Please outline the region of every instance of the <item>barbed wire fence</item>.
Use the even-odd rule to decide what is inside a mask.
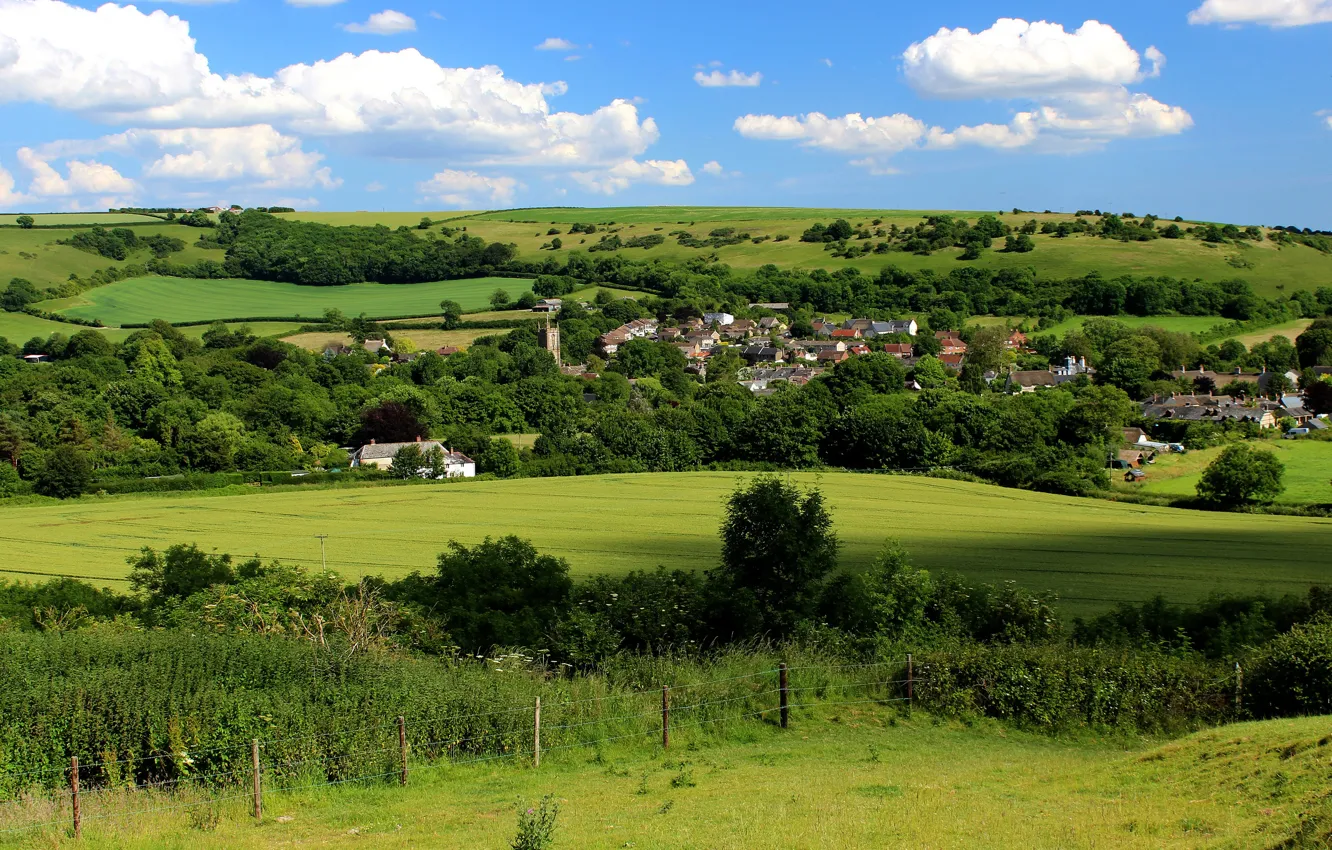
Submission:
[[[85,826],[184,811],[200,823],[216,822],[223,810],[263,820],[265,799],[358,783],[409,785],[412,777],[485,762],[525,763],[538,770],[543,755],[639,740],[669,751],[673,736],[683,732],[719,730],[729,724],[758,722],[789,729],[795,710],[863,705],[899,705],[909,712],[914,708],[916,686],[927,680],[917,678],[910,654],[904,662],[771,668],[738,676],[568,700],[535,698],[531,705],[499,705],[486,710],[413,721],[404,716],[333,732],[253,739],[220,746],[128,758],[70,759],[69,765],[0,774],[0,840],[48,830],[80,837]]]

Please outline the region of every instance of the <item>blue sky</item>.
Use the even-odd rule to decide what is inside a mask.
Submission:
[[[1066,2],[904,4],[823,13],[808,4],[568,4],[321,0],[81,5],[53,0],[0,0],[0,210],[56,210],[128,205],[279,204],[334,210],[669,204],[1066,209],[1093,207],[1253,223],[1332,227],[1328,158],[1332,150],[1332,0],[1203,0],[1119,3],[1072,15]]]

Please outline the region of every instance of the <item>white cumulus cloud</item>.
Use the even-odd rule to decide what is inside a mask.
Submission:
[[[707,161],[703,166],[701,170],[706,174],[713,176],[721,176],[724,172],[724,168],[717,160]]]
[[[0,165],[0,208],[13,209],[29,200],[27,196],[17,190],[15,179],[11,173]]]
[[[370,15],[365,22],[347,24],[342,27],[347,31],[354,33],[381,35],[392,35],[414,31],[416,27],[415,19],[401,12],[393,10],[385,10]]]
[[[636,184],[667,186],[690,186],[695,179],[684,159],[671,161],[651,160],[642,161],[626,160],[604,170],[573,172],[571,176],[584,188],[592,192],[609,195],[627,189]]]
[[[571,51],[579,49],[579,45],[563,38],[555,37],[548,37],[540,43],[536,45],[534,49],[542,51]]]
[[[798,140],[804,146],[851,153],[891,154],[913,147],[923,140],[929,130],[924,122],[905,114],[866,118],[857,113],[831,118],[817,111],[799,116],[747,115],[734,121],[734,129],[746,138],[776,140]]]
[[[694,81],[699,85],[705,87],[755,87],[761,85],[762,75],[759,71],[748,75],[735,69],[725,73],[717,69],[705,74],[703,71],[697,71],[693,76]]]
[[[1036,97],[1040,95],[1098,91],[1137,82],[1152,72],[1144,71],[1140,56],[1113,27],[1090,20],[1070,34],[1058,23],[1003,18],[988,29],[974,34],[963,28],[943,29],[921,42],[911,44],[903,54],[903,67],[908,82],[924,96],[955,99]],[[1148,58],[1156,68],[1165,58],[1153,47]]]
[[[336,184],[309,148],[316,139],[330,150],[398,159],[444,160],[458,170],[519,167],[607,174],[620,167],[654,172],[641,158],[661,136],[656,123],[629,100],[616,100],[586,112],[556,110],[549,100],[568,91],[563,81],[520,83],[495,66],[460,68],[443,66],[414,49],[354,53],[283,67],[270,74],[215,74],[191,36],[188,23],[173,14],[107,4],[90,11],[59,0],[0,0],[0,102],[35,102],[137,134],[123,142],[131,154],[143,156],[151,174],[205,175],[209,157],[221,156],[212,173],[241,175],[235,179],[316,187]],[[85,161],[90,154],[74,152],[69,142],[64,155]],[[157,131],[179,131],[178,137],[150,136]],[[181,139],[179,147],[161,147],[173,138]],[[232,134],[205,134],[206,130],[232,130]]]
[[[1332,22],[1332,0],[1205,0],[1202,5],[1188,14],[1188,21],[1193,24],[1222,24],[1226,25],[1255,24],[1281,28]]]
[[[226,182],[234,184],[256,184],[261,188],[321,187],[327,189],[337,188],[342,181],[332,177],[330,168],[319,165],[324,158],[322,154],[304,151],[300,140],[280,133],[268,124],[248,127],[133,131],[135,135],[143,135],[162,151],[162,156],[144,168],[145,177],[187,182]]]
[[[905,113],[873,118],[854,113],[832,118],[816,111],[800,116],[746,115],[736,120],[735,129],[748,138],[797,140],[803,146],[862,155],[853,162],[879,174],[896,172],[885,164],[889,156],[910,149],[945,149],[968,145],[1000,149],[1030,148],[1053,151],[1074,151],[1100,147],[1115,139],[1179,134],[1193,125],[1192,117],[1182,107],[1166,105],[1148,95],[1130,91],[1129,86],[1160,75],[1167,57],[1154,46],[1139,54],[1112,27],[1090,20],[1071,33],[1059,24],[1005,18],[982,32],[945,28],[906,49],[902,58],[907,81],[924,97],[959,100],[993,99],[1023,102],[1008,123],[982,123],[949,129],[929,125]]]
[[[485,205],[483,201],[498,206],[511,204],[519,184],[515,178],[505,176],[493,177],[481,175],[474,171],[462,171],[446,169],[433,175],[430,180],[418,184],[418,190],[424,199],[436,201],[455,207],[469,207]]]
[[[138,188],[134,182],[120,174],[114,167],[97,161],[67,160],[66,165],[68,176],[64,176],[39,153],[31,148],[25,147],[17,150],[17,156],[21,164],[32,173],[32,180],[28,190],[29,194],[44,197],[54,197],[90,195],[123,197],[133,195]]]

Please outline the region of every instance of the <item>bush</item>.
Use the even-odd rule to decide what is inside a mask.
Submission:
[[[1217,668],[1195,658],[1178,658],[1159,653],[1017,644],[972,646],[946,653],[923,655],[918,663],[916,693],[920,704],[947,715],[981,715],[1047,730],[1060,730],[1084,727],[1152,731],[1180,730],[1226,719],[1232,703],[1231,681],[1217,675]]]
[[[518,829],[517,834],[511,845],[512,850],[548,850],[552,847],[559,807],[552,796],[547,795],[534,807],[525,807],[520,803],[518,813]]]
[[[1301,715],[1318,715],[1332,713],[1332,621],[1324,619],[1314,624],[1299,626],[1268,644],[1248,673],[1250,710],[1259,717]]]

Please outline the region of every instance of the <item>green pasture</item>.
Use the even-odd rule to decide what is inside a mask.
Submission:
[[[469,233],[491,240],[515,243],[524,257],[560,256],[596,243],[602,235],[568,234],[568,225],[575,222],[603,225],[613,221],[622,239],[656,232],[668,237],[666,243],[651,249],[622,249],[624,257],[680,260],[712,254],[736,268],[751,269],[770,263],[783,268],[840,268],[848,265],[873,275],[888,264],[912,271],[931,269],[943,275],[965,263],[959,260],[961,249],[948,249],[926,256],[897,252],[874,254],[853,260],[835,258],[819,244],[801,243],[798,236],[811,224],[845,218],[854,225],[871,226],[874,219],[903,226],[918,223],[930,211],[769,208],[646,207],[642,208],[567,208],[503,211],[477,214],[466,219]],[[987,268],[1032,268],[1045,278],[1075,277],[1096,269],[1109,278],[1122,275],[1159,275],[1212,281],[1239,278],[1250,281],[1256,292],[1267,297],[1332,284],[1332,257],[1301,245],[1281,248],[1270,242],[1214,246],[1192,239],[1126,243],[1089,236],[1058,237],[1037,234],[1035,252],[1011,255],[988,249],[974,264]],[[732,226],[755,237],[787,235],[787,241],[748,242],[712,250],[681,247],[668,233],[682,228],[702,238],[715,226]],[[1014,227],[1034,218],[1039,221],[1072,219],[1067,213],[1004,215],[999,218]],[[540,250],[552,225],[561,229],[562,248],[558,251]],[[948,213],[973,218],[985,213],[952,211]]]
[[[1332,442],[1304,438],[1293,440],[1273,440],[1253,444],[1258,448],[1272,452],[1285,466],[1284,482],[1285,490],[1276,501],[1285,504],[1332,504]],[[1117,487],[1144,493],[1175,496],[1194,496],[1204,469],[1223,451],[1222,446],[1180,454],[1160,455],[1155,463],[1146,467],[1148,479],[1140,484],[1115,483]],[[1330,563],[1332,563],[1332,536],[1327,541]]]
[[[114,578],[126,576],[125,558],[143,547],[195,542],[207,549],[319,566],[318,534],[328,534],[328,565],[346,574],[400,576],[415,570],[429,571],[450,539],[472,544],[488,536],[517,535],[530,538],[540,550],[566,558],[577,575],[663,567],[697,570],[713,567],[719,558],[718,528],[724,499],[745,476],[737,473],[671,473],[495,481],[463,481],[426,485],[240,494],[164,494],[145,497],[91,497],[69,502],[0,507],[5,569]],[[792,481],[821,488],[830,502],[848,568],[866,567],[888,536],[899,538],[922,567],[955,571],[983,581],[1015,580],[1026,587],[1057,591],[1070,611],[1084,612],[1162,594],[1175,602],[1190,602],[1215,591],[1296,592],[1332,580],[1332,520],[1198,512],[1056,496],[970,483],[911,477],[813,473],[790,475]]]
[[[0,312],[0,336],[17,345],[21,345],[34,337],[47,338],[56,333],[69,337],[78,332],[89,329],[83,326],[43,319],[20,313]],[[257,322],[253,323],[228,323],[228,327],[235,329],[245,325],[257,336],[281,336],[293,333],[303,325],[295,322]],[[119,342],[135,332],[131,329],[109,328],[94,328],[112,341]],[[186,336],[198,339],[208,330],[208,325],[193,325],[179,328],[180,332]]]
[[[87,228],[37,229],[0,228],[0,287],[14,277],[26,278],[41,287],[47,288],[66,282],[71,273],[84,278],[98,270],[113,267],[122,267],[130,263],[146,263],[153,256],[147,248],[136,251],[124,261],[117,261],[69,246],[56,244]],[[175,263],[192,263],[202,259],[222,260],[224,253],[215,249],[203,249],[195,246],[201,230],[183,225],[162,225],[135,231],[141,235],[164,235],[181,239],[187,247],[169,258]],[[107,226],[125,222],[103,222]]]
[[[643,737],[548,752],[537,769],[523,756],[457,766],[412,762],[407,788],[396,786],[393,776],[297,791],[265,790],[262,822],[251,818],[244,789],[227,788],[214,803],[197,793],[85,794],[82,847],[144,850],[294,847],[349,848],[497,848],[511,846],[518,811],[549,795],[559,804],[554,848],[637,848],[647,850],[766,850],[770,848],[915,848],[1008,850],[1265,848],[1322,846],[1298,840],[1314,824],[1326,823],[1327,717],[1234,724],[1169,742],[1108,737],[1051,738],[987,722],[959,724],[872,703],[795,709],[788,731],[765,719],[672,730],[671,750]],[[51,826],[6,834],[0,841],[11,847],[66,847],[67,808],[25,799],[0,815],[0,825],[53,822]]]
[[[1050,334],[1061,336],[1072,330],[1080,328],[1090,318],[1107,318],[1133,328],[1154,327],[1169,331],[1188,333],[1197,333],[1209,331],[1218,325],[1228,324],[1229,321],[1219,316],[1154,316],[1144,317],[1124,315],[1105,317],[1097,317],[1075,316],[1036,334]]]
[[[417,227],[423,217],[428,217],[438,224],[448,221],[451,226],[467,225],[466,221],[454,221],[475,214],[471,212],[452,210],[444,211],[418,211],[412,212],[392,211],[299,211],[292,213],[277,213],[277,217],[293,220],[308,221],[340,226],[358,225],[363,226],[383,225],[394,228],[405,225],[412,227]]]
[[[98,319],[109,325],[146,322],[159,318],[174,322],[232,318],[276,316],[320,317],[326,309],[336,308],[351,316],[363,313],[372,317],[437,313],[441,299],[457,300],[466,310],[485,307],[493,291],[502,287],[513,299],[530,289],[530,280],[505,278],[485,278],[398,285],[367,283],[324,287],[239,279],[205,280],[151,276],[113,283],[87,291],[76,298],[40,303],[41,308],[80,318]]]
[[[130,224],[156,223],[163,221],[159,217],[141,214],[119,213],[78,212],[76,213],[45,213],[31,214],[35,225],[40,226],[88,225],[107,226]],[[17,218],[22,214],[0,214],[0,226],[17,225]]]

